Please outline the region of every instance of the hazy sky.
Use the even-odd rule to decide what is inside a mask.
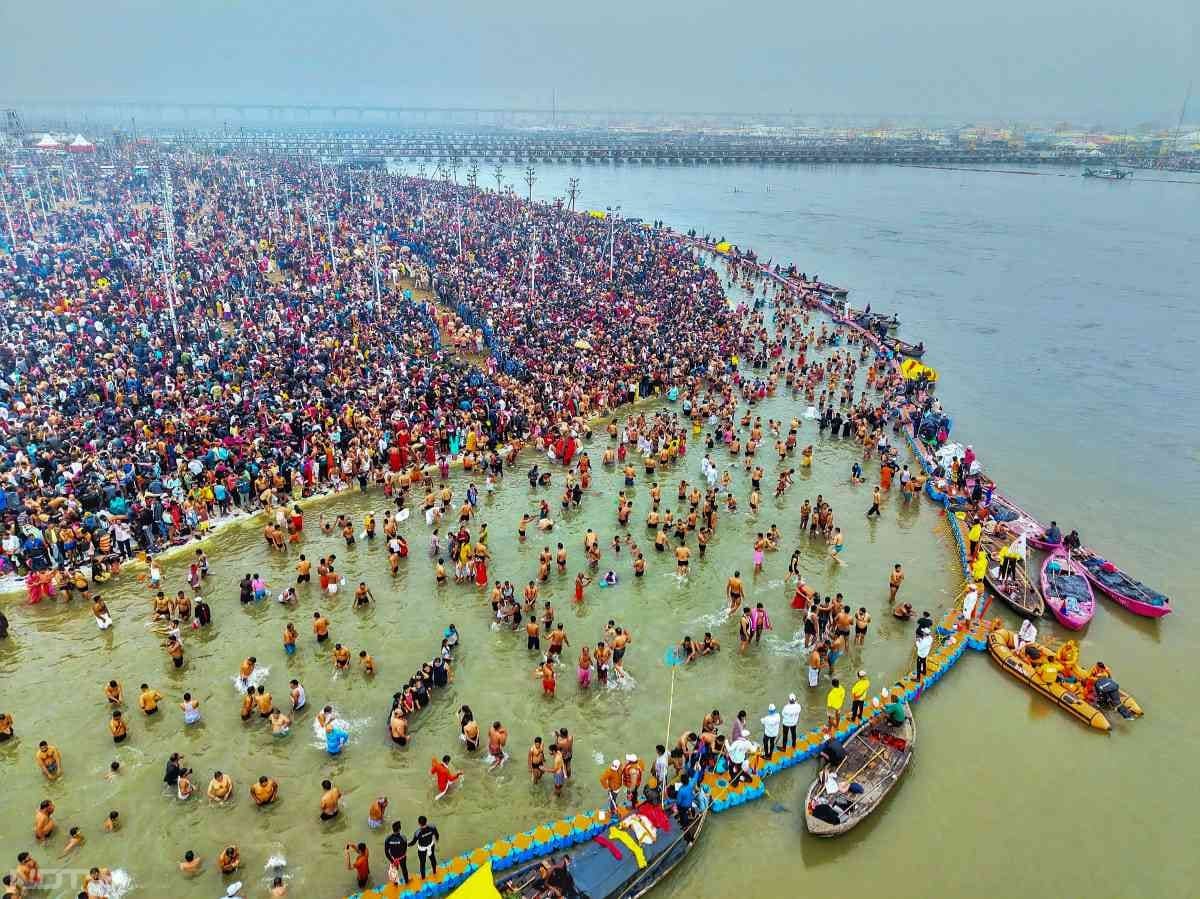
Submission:
[[[1111,5],[1088,0],[913,0],[907,3],[840,0],[826,3],[711,0],[636,0],[496,2],[345,0],[324,3],[215,0],[110,0],[104,3],[54,0],[0,0],[0,32],[8,38],[0,55],[0,100],[68,98],[356,103],[419,106],[549,106],[553,88],[560,108],[794,112],[1028,118],[1070,117],[1131,124],[1150,119],[1174,123],[1190,78],[1200,87],[1198,0],[1149,0]]]

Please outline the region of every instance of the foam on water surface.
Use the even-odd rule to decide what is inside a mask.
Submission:
[[[264,684],[270,673],[270,666],[257,666],[248,677],[244,678],[239,675],[233,677],[232,679],[235,689],[240,693],[245,693],[247,687],[257,687]]]
[[[332,722],[335,729],[342,730],[349,734],[350,738],[347,743],[354,742],[354,738],[366,731],[373,720],[369,717],[356,718],[347,720],[340,717],[335,710]],[[315,717],[311,722],[314,738],[312,745],[322,749],[326,749],[326,737],[325,730]]]

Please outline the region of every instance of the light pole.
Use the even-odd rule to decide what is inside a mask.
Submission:
[[[503,169],[501,165],[497,164],[494,169],[493,173],[497,186],[497,194],[500,194],[502,189]]]
[[[456,197],[455,207],[456,219],[457,253],[457,257],[461,258],[462,254],[462,217],[460,205]]]
[[[614,277],[615,247],[615,225],[616,219],[619,214],[621,207],[618,206],[614,207],[606,207],[606,216],[609,222],[610,234],[609,248],[610,264],[609,279],[612,284]]]
[[[34,178],[44,225],[48,230],[47,207],[42,187],[37,165],[33,165]]]
[[[532,202],[532,187],[536,180],[534,168],[531,165],[526,168],[524,179],[528,186],[528,200]]]
[[[3,204],[3,209],[6,220],[12,254],[15,256],[17,249],[17,244],[14,229],[6,195],[7,191],[4,189],[0,189],[0,200]]]
[[[168,313],[176,346],[180,346],[174,298],[175,254],[174,242],[175,228],[173,201],[173,188],[167,163],[164,162],[162,167],[163,181],[163,199],[162,214],[165,237],[165,245],[163,253],[163,270],[164,286],[168,303]]]
[[[575,207],[576,198],[579,188],[579,179],[574,177],[569,179],[567,192],[570,199],[570,211],[575,212]]]
[[[334,234],[330,217],[327,210],[325,213],[329,245],[329,249],[332,271],[336,276],[337,270],[337,266],[335,252]]]
[[[307,194],[304,198],[305,221],[307,229],[308,241],[310,257],[313,255],[314,251],[313,239],[311,223],[310,204]]]
[[[377,314],[381,314],[380,281],[378,262],[377,241],[377,236],[374,230],[372,230],[372,235],[373,275]]]
[[[466,179],[469,185],[474,191],[477,187],[477,182],[479,170],[479,166],[473,159],[467,171]]]
[[[530,276],[530,298],[532,302],[535,291],[535,282],[537,259],[539,246],[536,234],[531,237]]]

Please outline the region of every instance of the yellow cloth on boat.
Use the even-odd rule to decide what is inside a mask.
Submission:
[[[641,847],[633,837],[618,827],[612,827],[608,834],[609,838],[625,845],[633,854],[639,869],[645,868],[647,864],[644,853]]]
[[[722,254],[727,254],[732,248],[732,243],[725,241],[717,243],[714,247],[715,251]]]

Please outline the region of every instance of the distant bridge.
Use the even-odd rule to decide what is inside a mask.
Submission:
[[[842,124],[878,122],[880,117],[787,112],[621,110],[542,107],[431,106],[337,103],[223,102],[133,100],[13,99],[0,106],[15,109],[29,122],[46,124],[83,122],[127,125],[132,119],[140,126],[155,127],[167,124],[294,125],[333,124],[371,126],[458,125],[462,126],[600,128],[624,124],[661,125],[691,121],[719,121],[736,127],[753,124],[781,127],[798,127],[804,124]]]
[[[657,165],[874,163],[923,165],[1076,163],[1077,154],[1017,150],[1004,146],[979,147],[946,145],[925,141],[899,142],[868,139],[797,138],[643,132],[639,133],[581,131],[421,130],[352,129],[246,129],[231,131],[162,131],[157,139],[214,152],[238,151],[295,157],[312,157],[366,166],[392,164],[448,170],[472,163],[523,164],[548,163]]]

